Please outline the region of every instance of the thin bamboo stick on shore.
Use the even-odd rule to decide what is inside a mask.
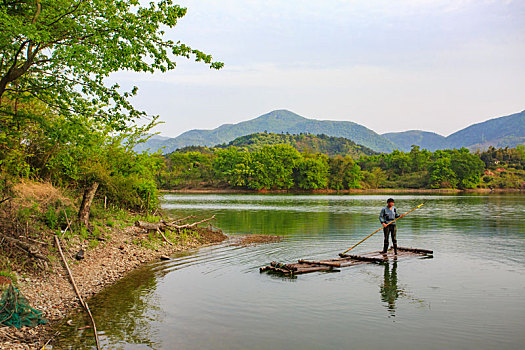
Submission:
[[[55,235],[54,238],[61,257],[63,261],[69,276],[71,282],[73,286],[81,305],[86,311],[89,317],[92,324],[96,343],[97,350],[100,350],[100,345],[95,322],[88,305],[83,299],[79,291],[74,279],[71,271],[64,256],[58,236]]]

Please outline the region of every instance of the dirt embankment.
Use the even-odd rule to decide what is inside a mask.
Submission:
[[[150,246],[149,234],[139,227],[132,226],[113,230],[110,235],[111,239],[101,243],[97,247],[85,250],[84,259],[77,261],[74,256],[81,249],[81,245],[67,245],[63,247],[77,285],[84,299],[89,302],[89,298],[100,291],[106,286],[113,283],[140,264],[158,259],[162,256],[168,256],[178,251],[191,249],[211,243],[221,242],[227,238],[221,231],[198,227],[171,238],[173,245],[163,242],[155,246]],[[45,271],[24,274],[18,281],[18,288],[29,300],[33,308],[43,311],[44,315],[50,322],[46,325],[42,325],[35,328],[24,328],[17,330],[11,327],[0,327],[0,349],[41,349],[52,337],[51,327],[79,305],[78,301],[61,260],[57,258],[51,258]],[[50,242],[49,252],[55,251]]]

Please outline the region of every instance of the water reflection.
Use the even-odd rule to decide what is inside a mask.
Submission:
[[[390,317],[395,317],[396,307],[396,302],[400,294],[400,290],[398,289],[397,274],[397,259],[395,259],[392,264],[391,268],[390,270],[390,265],[388,262],[384,263],[384,269],[383,282],[380,287],[380,291],[381,299],[386,305],[386,307],[389,313]]]
[[[164,314],[155,294],[159,278],[162,274],[155,274],[149,269],[140,269],[133,272],[124,279],[102,291],[97,297],[91,300],[90,307],[96,320],[102,347],[113,348],[118,344],[141,344],[151,348],[158,348],[159,344],[155,340],[155,331],[153,324],[162,320]],[[78,327],[86,323],[85,314],[81,312],[71,318],[76,327],[72,327],[65,323],[58,328],[62,335],[55,345],[56,349],[92,349],[94,345],[94,339],[91,335],[91,329],[87,329],[77,333]],[[118,291],[118,298],[112,297]],[[69,338],[64,342],[62,338]]]

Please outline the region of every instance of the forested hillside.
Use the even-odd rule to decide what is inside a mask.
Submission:
[[[345,138],[339,137],[333,137],[321,134],[322,135],[302,134],[297,135],[287,134],[265,133],[258,133],[240,137],[224,145],[217,145],[221,148],[236,147],[252,152],[259,149],[266,145],[286,144],[290,145],[300,152],[321,153],[330,156],[334,156],[338,155],[345,156],[349,156],[353,158],[357,158],[362,155],[370,155],[378,153],[366,147],[357,144]]]
[[[331,157],[320,153],[301,153],[291,146],[286,144],[256,146],[251,151],[231,146],[224,148],[198,148],[184,153],[176,152],[165,156],[165,167],[157,177],[160,186],[165,189],[196,188],[233,188],[257,190],[293,189],[302,190],[314,190],[325,189],[344,190],[356,188],[399,188],[422,189],[457,188],[461,189],[482,188],[525,188],[525,147],[498,149],[493,148],[481,153],[472,153],[466,148],[461,149],[428,151],[415,146],[408,152],[397,151],[373,155],[362,155],[357,160],[349,156],[336,155]]]
[[[443,149],[447,148],[447,142],[445,137],[435,133],[422,131],[418,130],[409,130],[411,131],[387,133],[381,135],[395,143],[398,150],[406,152],[410,151],[412,145],[416,145],[423,149],[434,151],[438,149]]]

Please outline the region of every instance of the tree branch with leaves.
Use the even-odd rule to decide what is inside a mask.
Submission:
[[[186,9],[167,0],[153,2],[145,6],[140,5],[140,1],[80,0],[72,2],[68,0],[15,0],[0,2],[0,48],[2,55],[0,70],[0,99],[10,92],[15,82],[21,88],[65,114],[79,114],[88,115],[109,124],[117,130],[125,128],[128,123],[144,116],[144,112],[136,110],[128,99],[136,93],[136,88],[123,94],[118,84],[107,86],[104,81],[112,73],[123,70],[142,72],[166,71],[175,69],[177,57],[193,58],[198,62],[204,62],[214,69],[222,69],[223,63],[212,61],[212,56],[182,43],[166,39],[164,28],[173,28],[186,13]],[[43,86],[53,86],[53,89],[42,89]]]

